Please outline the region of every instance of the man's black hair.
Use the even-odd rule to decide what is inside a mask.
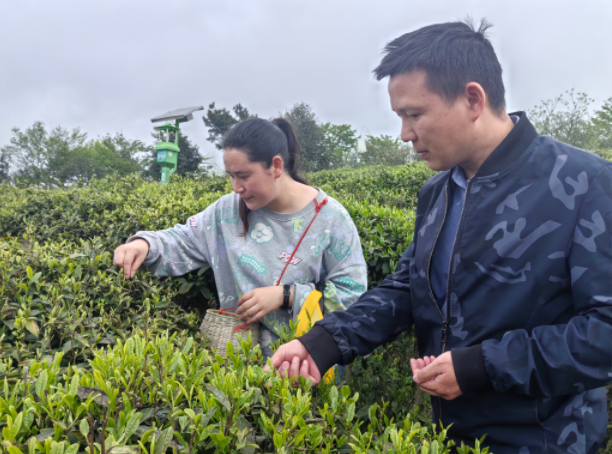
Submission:
[[[476,82],[480,84],[488,95],[490,107],[500,115],[505,109],[505,91],[502,78],[502,69],[494,50],[485,33],[491,26],[484,18],[477,29],[470,18],[463,22],[454,22],[430,25],[405,34],[388,43],[384,50],[385,55],[377,68],[373,71],[377,79],[422,69],[427,75],[428,88],[451,104],[464,90],[467,83]]]

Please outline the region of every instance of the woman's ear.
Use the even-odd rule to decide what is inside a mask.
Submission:
[[[276,155],[272,160],[271,169],[273,174],[275,178],[279,178],[282,174],[284,167],[284,163],[282,159],[279,155]]]

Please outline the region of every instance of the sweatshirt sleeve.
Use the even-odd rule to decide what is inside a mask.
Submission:
[[[575,315],[567,323],[538,327],[529,332],[522,329],[510,331],[500,340],[486,340],[482,344],[469,348],[481,350],[487,372],[495,390],[499,392],[514,392],[530,396],[556,396],[576,393],[577,386],[587,390],[605,386],[612,381],[612,208],[612,169],[606,165],[592,181],[580,210],[573,240],[569,250],[567,265],[571,273],[571,285]]]
[[[214,206],[210,206],[206,211],[190,217],[185,224],[178,224],[171,228],[159,231],[140,231],[128,239],[126,244],[140,238],[146,240],[150,247],[147,257],[143,263],[149,271],[161,276],[179,276],[200,268],[210,263],[210,258],[204,224],[211,221],[205,214],[212,208],[214,211]]]

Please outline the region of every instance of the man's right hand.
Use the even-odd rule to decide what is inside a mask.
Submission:
[[[318,384],[321,379],[321,375],[315,362],[302,343],[297,339],[285,344],[281,345],[271,359],[274,368],[278,369],[282,377],[294,378],[294,383],[297,383],[297,376],[303,376],[306,380],[311,380],[313,386]],[[267,370],[270,368],[266,365],[263,370]]]
[[[146,240],[138,238],[127,244],[122,245],[115,249],[114,254],[113,264],[123,269],[124,271],[125,279],[131,279],[136,271],[147,257],[149,249],[149,244]]]

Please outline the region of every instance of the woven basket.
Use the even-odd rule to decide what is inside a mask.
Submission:
[[[244,321],[239,318],[236,314],[228,312],[220,312],[219,310],[209,309],[206,313],[205,317],[201,325],[200,330],[203,334],[210,342],[209,347],[217,350],[217,353],[224,358],[227,358],[226,349],[227,342],[230,341],[234,347],[235,351],[238,351],[240,347],[237,335],[239,335],[245,340],[249,331],[251,332],[253,343],[259,343],[259,336],[260,324],[258,321],[244,327],[236,331],[234,329],[244,324]]]

